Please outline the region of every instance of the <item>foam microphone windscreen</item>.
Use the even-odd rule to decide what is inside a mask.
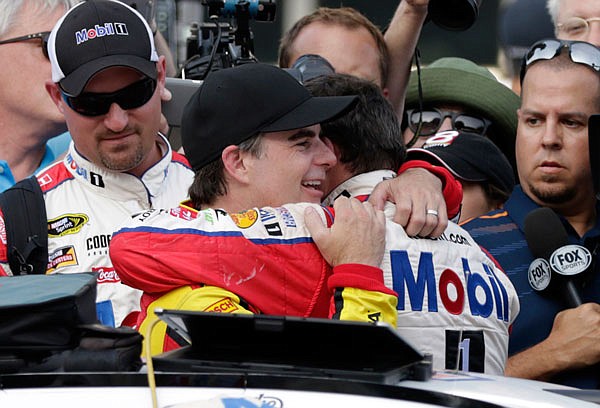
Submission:
[[[543,207],[531,211],[526,217],[524,224],[524,231],[527,243],[534,257],[549,260],[553,252],[557,249],[568,244],[568,235],[558,215],[549,208]]]

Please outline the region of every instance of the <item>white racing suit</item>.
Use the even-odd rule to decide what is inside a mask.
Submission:
[[[519,304],[516,292],[510,280],[480,248],[470,235],[458,225],[451,223],[441,237],[437,240],[408,237],[403,228],[392,222],[393,206],[386,209],[387,222],[386,251],[382,267],[386,285],[398,294],[398,332],[419,351],[433,355],[433,369],[460,369],[498,375],[503,375],[508,349],[509,327],[519,313]],[[368,196],[379,181],[396,176],[392,171],[376,171],[355,176],[336,188],[327,198],[324,204],[330,204],[340,195],[357,197]]]
[[[113,232],[130,219],[132,214],[152,208],[174,207],[186,198],[188,189],[193,179],[193,172],[184,156],[172,151],[166,139],[160,137],[157,141],[163,149],[163,157],[140,178],[130,174],[110,171],[94,165],[79,154],[72,143],[65,159],[50,166],[38,174],[37,178],[44,194],[48,223],[48,251],[49,257],[47,273],[72,273],[93,271],[98,273],[97,311],[101,322],[110,325],[132,324],[136,321],[141,292],[122,284],[111,263],[108,250]],[[0,212],[1,231],[0,236],[0,274],[12,275],[7,260],[7,252],[3,218]]]

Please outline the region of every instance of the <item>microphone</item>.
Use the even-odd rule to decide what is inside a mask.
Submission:
[[[536,259],[531,264],[528,271],[528,277],[530,285],[534,290],[542,292],[553,289],[560,292],[568,307],[576,307],[582,304],[580,291],[573,278],[586,271],[591,263],[591,253],[585,247],[568,243],[568,235],[558,215],[551,208],[543,207],[532,211],[526,216],[524,223],[524,233],[529,248]]]

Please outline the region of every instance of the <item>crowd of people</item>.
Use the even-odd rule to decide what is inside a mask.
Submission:
[[[549,381],[585,388],[600,388],[600,222],[590,163],[588,118],[600,110],[600,1],[544,0],[556,38],[530,38],[510,51],[513,59],[519,49],[517,86],[506,87],[486,68],[464,58],[446,57],[411,72],[412,59],[427,12],[428,0],[401,0],[385,33],[354,8],[320,8],[299,20],[280,40],[279,67],[259,62],[212,71],[184,108],[181,126],[183,154],[174,151],[165,137],[161,101],[170,97],[164,79],[173,73],[172,57],[165,54],[153,25],[142,14],[118,0],[0,0],[0,53],[7,69],[0,95],[0,118],[6,129],[0,141],[0,199],[15,196],[26,182],[33,180],[47,237],[26,234],[35,217],[23,212],[17,221],[6,207],[0,208],[0,275],[97,272],[97,315],[102,325],[135,327],[143,333],[156,320],[155,307],[231,313],[255,313],[388,323],[422,353],[431,355],[434,369],[463,370]],[[548,208],[565,230],[565,243],[589,259],[584,272],[565,280],[550,255],[560,247],[548,248],[546,259],[540,259],[527,231],[528,215],[540,208]],[[336,72],[300,83],[284,70],[309,53],[324,57]],[[184,345],[164,324],[153,331],[153,355]],[[542,268],[551,284],[541,288],[536,267]],[[568,284],[578,301],[566,302],[563,287]],[[30,261],[32,242],[44,263]],[[517,0],[510,7],[530,7],[529,0]],[[14,236],[27,235],[24,246]]]

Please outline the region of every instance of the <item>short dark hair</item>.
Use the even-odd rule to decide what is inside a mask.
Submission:
[[[346,165],[353,174],[358,174],[370,171],[385,169],[397,171],[403,162],[406,154],[406,150],[403,140],[397,116],[393,108],[376,85],[369,81],[345,74],[326,75],[308,81],[305,85],[314,96],[325,96],[358,95],[358,101],[354,108],[344,115],[334,120],[321,124],[321,134],[329,139],[339,148],[341,153],[340,162]]]
[[[225,171],[224,164],[220,156],[219,158],[198,169],[195,174],[194,179],[188,191],[189,196],[192,203],[195,208],[200,209],[204,207],[211,207],[211,205],[219,196],[223,196],[227,194],[227,181],[225,175]],[[238,147],[241,151],[247,151],[258,158],[262,153],[262,132],[239,144]]]
[[[356,9],[349,7],[334,8],[320,7],[312,13],[301,18],[284,34],[280,41],[279,52],[279,66],[283,68],[289,68],[296,61],[291,61],[292,50],[294,42],[303,28],[314,22],[321,22],[330,25],[337,25],[352,29],[365,28],[372,36],[377,46],[379,55],[379,69],[381,77],[381,86],[385,88],[389,69],[389,52],[382,33],[380,29]],[[344,47],[341,43],[339,47]]]

